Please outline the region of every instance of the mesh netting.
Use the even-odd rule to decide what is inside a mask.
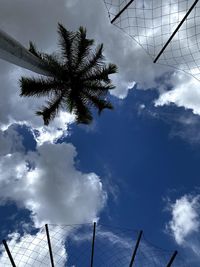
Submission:
[[[162,54],[157,61],[158,63],[170,66],[181,70],[193,76],[198,80],[200,80],[200,2],[192,0],[134,0],[116,19],[113,24],[125,32],[135,40],[147,53],[154,61],[171,36],[191,7],[195,4],[193,8]],[[104,0],[111,22],[115,17],[131,1],[129,0]]]
[[[90,266],[91,260],[92,243],[93,235],[93,224],[89,224],[85,225],[65,225],[61,226],[55,225],[48,225],[55,267],[57,266],[62,267],[66,266],[71,267],[86,267]],[[94,251],[93,266],[98,267],[112,266],[117,267],[122,267],[129,266],[138,237],[139,231],[108,226],[97,224],[94,246]],[[26,234],[20,237],[16,234],[9,237],[7,243],[15,263],[17,267],[32,266],[42,267],[45,266],[51,266],[45,227],[33,234]],[[136,255],[133,266],[138,267],[156,267],[167,266],[173,253],[173,251],[164,250],[153,245],[142,235]],[[0,262],[0,266],[7,267],[12,266],[3,246],[1,247]],[[171,266],[174,267],[188,267],[184,262],[179,253]]]

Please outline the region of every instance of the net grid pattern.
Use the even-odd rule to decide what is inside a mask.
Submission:
[[[153,61],[167,42],[174,31],[178,26],[193,4],[195,0],[134,0],[112,24],[123,31],[136,41],[146,52],[151,57]],[[175,68],[183,71],[191,75],[198,80],[200,80],[200,0],[192,10],[158,60],[157,63]],[[109,15],[110,21],[131,1],[129,0],[103,0]]]
[[[85,224],[83,225],[48,225],[55,267],[86,267],[90,266],[93,232],[93,224]],[[97,224],[94,247],[94,262],[93,266],[98,267],[112,266],[117,267],[129,266],[132,256],[140,231],[127,229],[105,225]],[[40,267],[51,266],[45,226],[35,234],[27,234],[23,236],[12,239],[8,238],[7,243],[12,256],[17,267],[30,267],[35,266]],[[141,266],[146,267],[157,267],[166,266],[170,259],[174,251],[159,248],[149,242],[143,234],[137,251],[134,263],[135,267]],[[3,246],[0,247],[0,266],[5,267],[13,267]],[[185,263],[182,257],[178,255],[172,265],[172,267],[188,267]]]

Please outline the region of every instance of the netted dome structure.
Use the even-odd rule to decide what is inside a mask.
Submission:
[[[33,230],[29,233],[25,233],[20,235],[15,234],[8,237],[7,240],[3,240],[3,245],[1,246],[0,263],[0,267],[32,267],[30,266],[39,267],[49,266],[52,267],[107,267],[123,267],[127,266],[144,267],[188,267],[184,262],[180,255],[175,251],[165,250],[151,244],[145,237],[142,231],[126,229],[98,224],[94,224],[74,225],[46,225],[42,229]]]
[[[105,4],[112,24],[119,28],[135,40],[146,52],[152,59],[154,63],[164,64],[181,70],[191,75],[198,80],[200,80],[200,2],[197,0],[103,0]]]

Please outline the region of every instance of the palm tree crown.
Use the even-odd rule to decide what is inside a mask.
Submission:
[[[91,111],[92,106],[98,109],[99,115],[104,108],[112,109],[113,107],[110,102],[106,100],[106,96],[109,90],[114,88],[108,75],[116,73],[117,69],[116,65],[112,64],[107,65],[104,63],[103,48],[103,44],[97,46],[95,50],[92,48],[94,40],[86,38],[86,29],[81,26],[77,32],[69,31],[60,24],[58,24],[59,42],[61,49],[62,60],[58,55],[54,54],[49,55],[45,53],[39,53],[31,41],[29,51],[43,62],[44,67],[49,74],[50,77],[31,78],[24,77],[20,78],[21,96],[38,96],[48,96],[48,104],[35,113],[42,116],[45,125],[48,125],[50,121],[54,119],[57,113],[60,108],[66,108],[69,112],[73,112],[75,114],[77,123],[90,124],[93,118]]]

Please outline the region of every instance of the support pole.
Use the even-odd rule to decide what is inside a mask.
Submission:
[[[195,0],[193,4],[188,11],[181,21],[180,23],[170,37],[166,43],[157,56],[154,61],[155,64],[159,58],[164,51],[175,35],[184,22],[187,18],[188,16],[191,12],[195,6],[198,2],[200,0]]]
[[[13,267],[16,267],[16,265],[14,261],[8,246],[6,242],[6,240],[3,240],[2,242],[8,255],[8,256]]]
[[[21,67],[32,71],[42,75],[52,77],[52,74],[45,70],[44,63],[39,58],[34,55],[17,41],[12,37],[0,29],[0,58],[6,61]]]
[[[143,232],[144,231],[140,231],[136,244],[135,248],[134,249],[131,261],[129,267],[132,267],[135,259],[136,255],[139,245]]]
[[[93,267],[93,263],[94,253],[94,245],[95,241],[96,227],[96,222],[94,222],[93,231],[92,247],[91,258],[91,265],[89,266]]]
[[[174,260],[178,252],[176,251],[175,251],[172,256],[169,262],[166,267],[171,267]]]
[[[111,24],[113,24],[116,19],[123,13],[134,0],[131,0],[131,1],[127,3],[127,4],[115,17],[111,20]]]
[[[51,262],[51,266],[54,267],[55,266],[54,263],[52,250],[50,238],[48,227],[48,226],[46,223],[45,226],[47,238],[49,250],[50,260]]]

